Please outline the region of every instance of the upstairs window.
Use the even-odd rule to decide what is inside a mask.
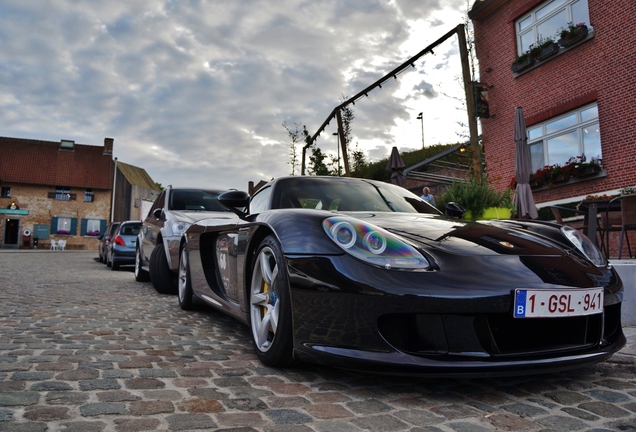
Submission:
[[[569,23],[575,24],[584,23],[589,26],[588,0],[554,0],[542,3],[536,8],[524,15],[515,22],[515,30],[517,41],[517,51],[518,55],[527,52],[534,43],[541,42],[549,37],[558,42],[560,30],[567,27]]]
[[[11,188],[9,187],[2,187],[0,197],[10,198],[11,196]]]
[[[88,188],[87,188],[85,192],[84,201],[87,202],[92,202],[94,201],[94,197],[92,189]]]
[[[594,103],[549,120],[540,124],[528,127],[527,132],[532,161],[532,171],[534,172],[548,165],[565,165],[570,158],[583,155],[588,162],[602,159],[598,112],[598,105]]]
[[[64,186],[56,186],[55,197],[56,200],[70,200],[70,187]]]

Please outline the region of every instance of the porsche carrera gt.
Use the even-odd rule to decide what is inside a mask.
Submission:
[[[387,183],[355,178],[299,176],[274,179],[251,197],[240,191],[226,191],[218,200],[240,217],[236,219],[212,215],[189,226],[181,241],[178,277],[178,299],[181,309],[191,309],[195,297],[249,326],[254,349],[262,364],[281,368],[300,361],[377,373],[446,376],[489,376],[552,372],[591,365],[608,359],[626,343],[621,324],[622,282],[614,269],[586,236],[568,227],[534,220],[465,221],[455,205],[444,214],[406,189]]]

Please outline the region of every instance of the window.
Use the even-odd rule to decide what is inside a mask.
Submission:
[[[564,165],[571,157],[584,156],[587,161],[602,159],[601,145],[598,116],[598,107],[595,103],[528,128],[528,139],[532,160],[532,170],[535,171],[547,165]]]
[[[256,214],[266,210],[269,206],[272,189],[268,186],[263,188],[256,192],[251,199],[249,206],[249,210],[250,214]]]
[[[11,197],[11,188],[9,187],[2,187],[0,197],[4,197],[8,198]]]
[[[65,235],[71,234],[71,218],[67,217],[58,217],[57,219],[56,230],[56,234],[67,234]]]
[[[94,201],[94,197],[92,189],[88,188],[87,188],[85,192],[84,201],[87,202],[92,202]]]
[[[67,235],[76,235],[77,229],[77,219],[69,216],[54,216],[51,220],[50,230],[50,234]]]
[[[515,22],[515,29],[517,40],[517,48],[518,56],[528,51],[532,45],[548,38],[553,38],[556,42],[559,38],[559,33],[561,29],[567,27],[568,23],[576,24],[580,23],[584,23],[589,26],[588,0],[553,0],[544,3],[523,16]]]
[[[55,199],[58,200],[70,200],[70,187],[64,186],[65,187],[60,186],[56,186]]]
[[[81,220],[81,231],[80,235],[85,236],[98,236],[105,231],[106,225],[106,220],[95,217],[88,217]]]

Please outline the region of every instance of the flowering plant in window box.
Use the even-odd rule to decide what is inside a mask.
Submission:
[[[582,22],[575,25],[569,22],[567,27],[560,30],[560,37],[559,44],[563,47],[569,46],[587,37],[589,30],[585,23]]]
[[[98,236],[100,232],[100,231],[96,230],[98,231],[87,231],[86,235],[87,234],[89,236]]]
[[[534,62],[534,58],[531,56],[529,50],[515,58],[511,66],[511,68],[514,73],[518,73],[532,65]]]
[[[570,158],[563,166],[558,164],[550,165],[544,167],[538,170],[533,174],[530,175],[530,182],[531,186],[538,187],[547,184],[551,186],[555,183],[567,181],[571,178],[580,178],[599,173],[602,169],[602,160],[594,158],[587,163],[585,155],[581,155]]]
[[[56,234],[61,235],[70,235],[70,231],[68,230],[57,230]]]
[[[541,40],[536,44],[531,45],[530,50],[530,55],[537,60],[541,61],[557,53],[559,49],[559,45],[555,42],[553,38],[549,37]]]

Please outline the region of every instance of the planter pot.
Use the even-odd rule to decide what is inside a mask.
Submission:
[[[560,39],[558,44],[563,47],[567,47],[575,44],[580,41],[581,41],[587,37],[589,30],[587,26],[582,26],[577,28],[577,29],[574,33]]]
[[[593,167],[589,167],[584,170],[583,175],[591,175],[599,173],[601,170],[601,168],[597,166]]]
[[[478,218],[478,220],[483,220],[506,219],[510,219],[512,210],[510,208],[502,207],[491,207],[485,209],[482,217]],[[464,214],[463,219],[466,220],[473,220],[472,215],[470,211],[469,211]]]
[[[511,69],[514,73],[518,73],[526,69],[531,66],[534,62],[533,58],[528,56],[523,60],[519,62],[516,62],[511,65]]]
[[[559,45],[555,42],[541,49],[539,53],[536,57],[537,60],[542,61],[550,57],[555,54],[559,51]]]

